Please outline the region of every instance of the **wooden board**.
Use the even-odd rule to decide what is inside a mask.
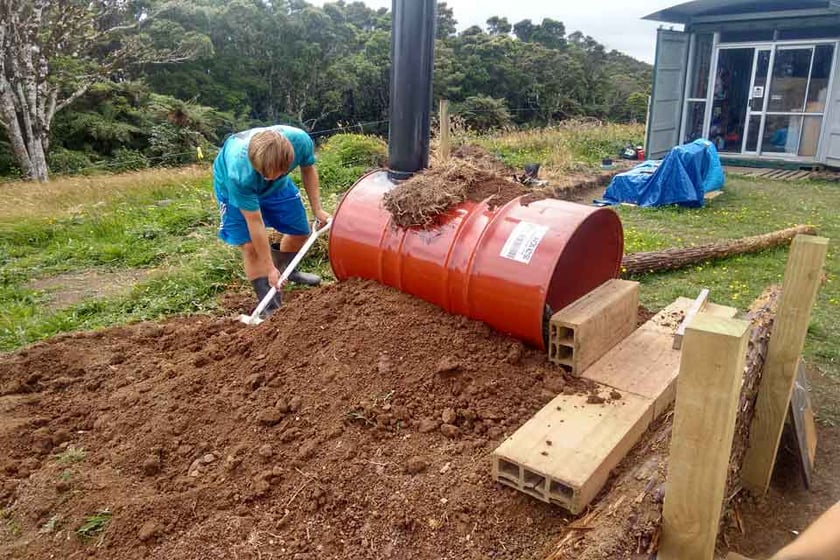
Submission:
[[[579,375],[619,342],[628,336],[636,328],[639,300],[639,283],[613,278],[582,297],[552,316],[550,322],[549,345],[549,360],[565,369],[573,375]]]
[[[497,448],[493,454],[493,479],[543,501],[561,506],[576,514],[582,512],[604,486],[610,473],[637,442],[652,421],[652,401],[627,393],[619,400],[600,405],[587,403],[587,396],[561,394],[550,402]]]
[[[813,471],[817,444],[817,436],[815,420],[810,394],[810,387],[803,363],[800,358],[791,399],[790,412],[798,446],[801,464],[803,471],[803,478],[806,488],[811,488]]]
[[[716,190],[709,192],[705,193],[704,198],[706,200],[712,200],[723,194],[723,190]]]
[[[749,322],[700,314],[688,326],[683,347],[668,464],[667,490],[663,506],[662,540],[658,555],[659,560],[713,560],[724,496],[741,387],[751,326]]]
[[[679,326],[674,336],[673,347],[676,349],[680,349],[687,324],[692,321],[695,316],[702,311],[709,302],[710,289],[703,289],[694,301],[686,314],[685,318]]]
[[[764,371],[756,403],[756,412],[750,431],[750,441],[741,475],[745,487],[762,496],[769,486],[788,409],[799,359],[803,348],[809,322],[819,286],[828,246],[828,239],[814,236],[798,235],[792,243],[784,277],[781,299],[769,343]]]
[[[676,384],[679,373],[680,351],[673,348],[673,335],[693,302],[690,298],[680,298],[661,311],[615,347],[585,372],[582,377],[613,388],[650,399],[654,402],[654,418],[660,416],[674,401],[676,394]],[[709,303],[703,314],[732,318],[738,312],[735,308],[717,305]]]

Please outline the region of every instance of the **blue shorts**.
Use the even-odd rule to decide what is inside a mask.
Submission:
[[[270,227],[283,234],[296,235],[310,235],[310,227],[299,189],[290,181],[289,187],[285,187],[259,200],[262,217],[266,227]],[[240,209],[231,205],[220,197],[217,190],[216,194],[220,212],[220,225],[218,237],[228,244],[238,246],[251,241],[250,235],[245,218]]]

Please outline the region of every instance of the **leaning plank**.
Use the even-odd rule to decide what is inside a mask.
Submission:
[[[765,368],[756,404],[756,411],[750,434],[750,442],[743,465],[742,478],[745,487],[758,494],[765,494],[769,485],[790,400],[798,361],[802,351],[813,306],[815,302],[828,246],[827,238],[800,235],[794,239],[785,272],[781,298],[769,344]]]
[[[712,260],[747,253],[755,252],[785,244],[798,234],[815,235],[815,228],[811,226],[801,225],[783,230],[761,235],[728,241],[685,248],[674,248],[661,251],[632,253],[625,256],[622,262],[622,275],[627,276],[665,270],[677,269]]]
[[[680,350],[687,325],[691,322],[698,313],[700,313],[709,302],[709,289],[703,289],[693,303],[687,312],[685,318],[676,331],[674,338],[673,347]]]
[[[611,279],[553,315],[550,321],[549,346],[549,360],[565,369],[573,375],[578,375],[619,342],[628,336],[636,327],[639,299],[639,283],[623,280]]]
[[[673,348],[673,336],[694,301],[688,298],[678,298],[675,302],[658,313],[583,373],[583,377],[621,391],[627,391],[654,401],[654,418],[659,416],[673,403],[676,393],[676,383],[679,373],[680,351]],[[709,313],[724,317],[733,317],[738,311],[734,308],[710,304],[706,307]]]
[[[581,512],[604,486],[610,473],[637,442],[648,427],[652,419],[652,402],[648,399],[630,394],[623,395],[621,399],[598,405],[587,403],[588,396],[560,394],[550,402],[497,448],[493,455],[493,479],[543,501],[561,506],[576,514]]]
[[[687,327],[681,361],[680,374],[668,464],[668,487],[663,506],[662,540],[658,558],[662,560],[713,560],[724,495],[750,328],[748,321],[714,317],[700,314]]]

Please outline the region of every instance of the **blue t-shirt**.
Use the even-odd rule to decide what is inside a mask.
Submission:
[[[297,188],[287,174],[269,182],[253,168],[248,157],[248,148],[250,140],[254,134],[268,129],[280,132],[292,145],[294,152],[294,158],[288,172],[290,173],[299,166],[307,167],[315,164],[314,143],[305,131],[291,126],[277,125],[269,127],[252,129],[230,136],[225,142],[213,164],[214,188],[219,200],[246,211],[254,211],[259,209],[259,199],[272,195],[282,195],[281,190],[288,190],[290,197],[297,195]]]

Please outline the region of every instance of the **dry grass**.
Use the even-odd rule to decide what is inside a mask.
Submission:
[[[461,161],[451,160],[414,175],[384,195],[383,205],[391,214],[395,223],[399,226],[405,228],[417,226],[425,227],[433,223],[448,208],[465,200],[470,186],[481,179],[483,175],[480,171]]]
[[[53,217],[64,214],[78,212],[82,207],[108,203],[122,197],[136,193],[144,193],[160,188],[171,188],[173,184],[193,183],[210,177],[210,169],[206,166],[190,166],[177,168],[159,168],[113,175],[77,176],[59,178],[44,184],[25,182],[15,182],[0,184],[0,221],[11,221],[26,218]]]
[[[588,171],[599,165],[601,159],[608,157],[616,158],[620,148],[629,143],[636,144],[644,135],[644,125],[606,124],[596,120],[573,120],[548,128],[505,132],[494,135],[459,138],[460,142],[471,142],[479,144],[502,159],[504,163],[519,170],[529,163],[540,163],[542,167],[541,178],[557,183],[562,181],[571,173],[578,173]]]

